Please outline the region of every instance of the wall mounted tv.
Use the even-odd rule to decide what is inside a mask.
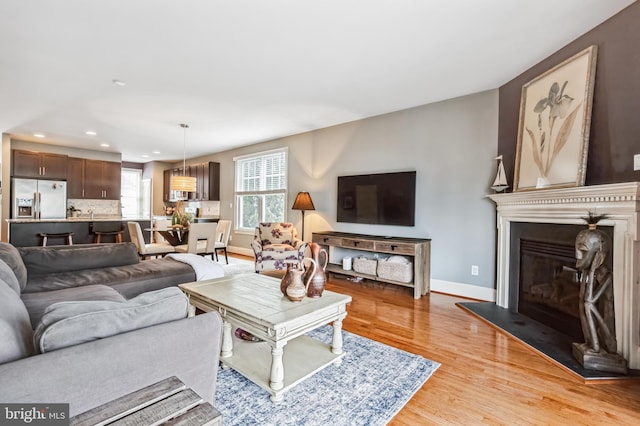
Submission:
[[[415,226],[415,205],[416,175],[415,171],[404,172],[343,176],[338,177],[337,221],[342,222],[385,225]]]

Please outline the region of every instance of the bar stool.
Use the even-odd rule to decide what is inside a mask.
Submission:
[[[65,238],[65,245],[73,245],[73,241],[72,237],[74,233],[72,232],[68,232],[64,233],[39,233],[40,239],[40,246],[47,246],[48,239],[53,238]]]
[[[117,243],[122,243],[122,236],[124,231],[121,229],[122,230],[110,231],[94,231],[94,243],[98,244],[102,243],[102,236],[114,236],[116,244]]]

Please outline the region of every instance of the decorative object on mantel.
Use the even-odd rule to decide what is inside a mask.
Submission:
[[[305,210],[315,210],[313,202],[308,192],[299,192],[296,197],[292,209],[297,210],[302,210],[302,239],[304,242],[304,234],[305,228],[304,224]]]
[[[187,176],[186,173],[186,129],[189,127],[188,124],[179,124],[183,129],[183,170],[182,168],[183,176],[171,176],[170,185],[171,191],[188,192],[195,192],[197,189],[197,180],[195,177]]]
[[[514,191],[520,191],[559,187],[583,186],[585,179],[597,51],[597,46],[592,45],[527,83],[522,88],[514,182]]]
[[[504,191],[508,186],[503,163],[503,157],[504,156],[500,155],[496,157],[495,156],[495,160],[499,160],[497,172],[496,176],[491,189],[498,193]]]
[[[580,231],[575,239],[576,257],[576,266],[580,287],[579,313],[583,334],[585,339],[584,343],[573,343],[572,348],[573,355],[584,368],[589,369],[621,373],[627,373],[627,364],[625,359],[617,353],[617,342],[615,334],[615,321],[613,285],[613,275],[607,261],[611,245],[608,235],[597,228],[597,223],[607,216],[589,212],[588,217],[584,218],[588,225],[588,229]]]

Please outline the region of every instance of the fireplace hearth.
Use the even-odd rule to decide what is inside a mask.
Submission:
[[[506,316],[522,317],[528,320],[537,316],[534,323],[541,323],[554,329],[558,326],[575,341],[583,341],[578,316],[576,325],[571,325],[576,319],[572,306],[576,306],[578,287],[575,282],[575,258],[573,247],[577,233],[586,228],[585,217],[590,213],[607,215],[597,227],[608,233],[612,240],[610,266],[613,273],[613,284],[617,353],[626,359],[630,370],[640,370],[640,268],[640,182],[529,191],[489,195],[496,204],[498,236],[497,241],[496,299],[495,306],[505,308]]]

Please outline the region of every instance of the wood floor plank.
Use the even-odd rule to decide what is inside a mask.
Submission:
[[[342,325],[345,330],[436,361],[443,364],[426,383],[390,422],[391,426],[412,425],[503,425],[528,426],[532,425],[611,426],[640,425],[640,381],[630,380],[587,385],[573,375],[537,354],[519,342],[455,305],[468,299],[433,292],[416,301],[412,296],[412,289],[403,287],[370,282],[354,283],[331,273],[326,289],[352,295],[353,301],[347,308],[348,314]]]
[[[411,289],[396,286],[365,283],[354,283],[332,274],[327,285],[327,289],[351,295],[353,299],[343,324],[345,330],[428,358],[443,364],[395,417],[389,425],[640,425],[640,381],[629,380],[603,384],[586,384],[515,340],[458,307],[454,304],[468,299],[433,292],[418,300],[412,298]]]

